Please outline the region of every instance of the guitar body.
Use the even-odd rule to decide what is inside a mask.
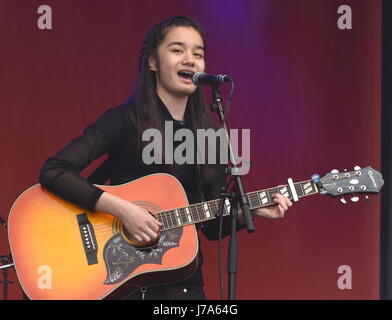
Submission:
[[[209,220],[215,219],[218,211],[226,215],[230,215],[230,202],[227,198],[222,208],[220,198],[189,206],[186,194],[180,182],[173,176],[166,174],[153,174],[120,186],[98,186],[103,190],[136,204],[153,214],[162,225],[159,239],[153,243],[141,245],[132,240],[118,219],[108,214],[88,211],[56,196],[38,184],[27,190],[16,200],[9,215],[8,228],[10,247],[20,284],[30,299],[91,299],[120,298],[142,287],[175,282],[189,277],[197,268],[198,239],[194,224]],[[273,194],[280,193],[295,202],[300,198],[316,194],[326,194],[336,197],[341,197],[346,194],[378,193],[384,183],[382,175],[371,167],[362,168],[354,167],[355,171],[339,173],[335,170],[321,178],[318,174],[311,175],[313,179],[295,183],[290,178],[287,185],[257,191],[246,194],[250,210],[275,205]]]
[[[56,196],[38,184],[25,191],[17,200],[12,207],[9,218],[9,241],[16,270],[21,286],[30,299],[90,299],[119,298],[142,287],[181,280],[191,275],[197,267],[198,240],[195,226],[191,225],[161,232],[159,241],[143,248],[136,246],[125,236],[120,220],[110,215],[86,210]],[[151,213],[186,206],[188,202],[184,189],[177,179],[167,174],[153,174],[119,186],[98,186],[103,190],[139,205]]]

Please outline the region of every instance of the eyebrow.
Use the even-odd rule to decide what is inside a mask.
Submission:
[[[168,44],[168,47],[173,45],[177,45],[185,47],[185,43],[181,42],[172,42]],[[204,51],[204,47],[199,45],[196,45],[195,47],[196,49],[200,49]]]

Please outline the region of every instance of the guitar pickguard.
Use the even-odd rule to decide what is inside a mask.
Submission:
[[[170,248],[178,247],[183,231],[182,227],[177,229],[169,230],[161,233],[159,241],[150,247],[137,247],[128,242],[121,233],[117,233],[113,237],[109,239],[105,245],[103,253],[107,272],[107,277],[103,284],[115,284],[124,280],[135,270],[140,266],[147,263],[162,264],[162,257]]]

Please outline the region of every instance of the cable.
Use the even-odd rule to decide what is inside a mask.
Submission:
[[[220,288],[221,300],[225,299],[224,298],[223,276],[222,269],[222,233],[223,217],[221,214],[219,217],[219,223],[218,242],[218,262],[219,278]]]
[[[221,300],[224,300],[224,288],[223,281],[222,262],[222,240],[223,218],[223,212],[225,203],[222,199],[222,197],[223,193],[224,194],[226,198],[228,194],[228,190],[231,190],[230,186],[234,181],[232,177],[231,178],[228,183],[227,181],[226,187],[222,187],[220,206],[218,209],[219,228],[218,231],[218,268],[219,278],[220,288]]]

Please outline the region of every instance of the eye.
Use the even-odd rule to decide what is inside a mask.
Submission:
[[[179,49],[173,49],[172,52],[176,53],[180,53],[183,51]]]
[[[193,54],[199,58],[203,58],[204,57],[203,54],[197,53],[195,53]]]

